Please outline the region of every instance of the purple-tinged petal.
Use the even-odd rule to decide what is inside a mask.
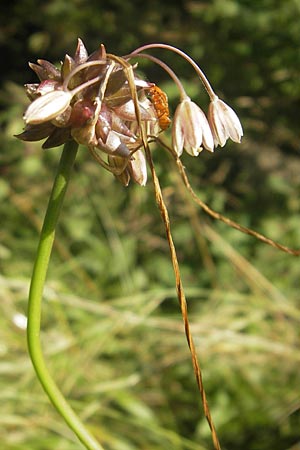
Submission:
[[[77,48],[76,48],[74,56],[74,60],[76,64],[81,64],[87,61],[88,55],[88,53],[85,46],[80,38],[78,38]]]

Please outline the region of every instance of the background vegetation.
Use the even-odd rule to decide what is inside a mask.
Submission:
[[[79,35],[91,53],[103,41],[109,51],[121,55],[144,43],[162,41],[178,46],[199,62],[218,93],[237,110],[244,126],[245,136],[241,145],[229,145],[213,154],[202,154],[196,159],[184,155],[184,161],[197,193],[211,206],[243,224],[252,227],[292,247],[300,248],[300,152],[299,108],[300,104],[300,0],[248,0],[178,1],[100,0],[11,0],[0,5],[1,87],[0,228],[0,382],[1,394],[0,435],[1,447],[8,450],[81,449],[80,445],[55,413],[36,380],[27,353],[24,326],[28,287],[40,229],[60,150],[42,151],[39,143],[23,143],[12,137],[23,129],[22,114],[27,103],[22,85],[37,80],[26,64],[40,57],[58,63],[66,52],[73,53]],[[175,293],[173,275],[162,224],[155,204],[151,182],[144,188],[132,185],[126,189],[92,161],[86,151],[81,149],[62,215],[45,294],[42,336],[51,371],[76,410],[108,450],[152,449],[207,450],[211,448],[209,430],[201,412]],[[223,450],[295,450],[300,448],[299,378],[300,266],[297,258],[281,253],[208,218],[192,204],[169,157],[159,148],[153,154],[169,208],[188,299],[194,336],[203,370],[209,400]],[[176,56],[159,53],[187,83],[190,95],[206,109],[206,98],[191,68]],[[172,112],[178,100],[174,88],[159,68],[143,64],[144,73],[168,92]]]

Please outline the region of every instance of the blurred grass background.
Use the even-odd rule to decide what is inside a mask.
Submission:
[[[27,104],[22,84],[37,81],[26,63],[40,57],[58,63],[66,53],[74,53],[77,37],[81,37],[91,53],[102,41],[110,52],[122,55],[145,43],[166,42],[183,49],[198,61],[220,96],[237,110],[243,124],[245,136],[241,145],[229,145],[211,155],[203,153],[196,159],[184,155],[183,160],[196,191],[210,206],[234,219],[292,247],[300,248],[300,129],[299,118],[300,96],[300,0],[252,0],[174,1],[82,0],[13,0],[0,5],[0,43],[2,59],[0,77],[0,122],[1,128],[0,177],[0,357],[0,447],[7,450],[65,450],[82,448],[50,405],[34,375],[27,353],[24,325],[28,288],[40,229],[61,149],[42,151],[39,143],[23,143],[14,138],[23,128],[22,114]],[[200,406],[176,297],[168,249],[150,181],[145,189],[131,184],[127,189],[92,161],[85,149],[81,149],[66,199],[58,231],[44,297],[42,338],[50,370],[75,409],[108,450],[154,449],[211,450],[210,434]],[[295,450],[300,448],[300,349],[299,345],[300,299],[300,259],[279,252],[206,217],[190,200],[170,159],[162,149],[156,148],[153,155],[169,209],[191,316],[192,328],[201,363],[209,401],[223,450]],[[206,109],[207,99],[192,69],[172,53],[155,53],[171,65],[186,85],[192,98]],[[175,89],[159,68],[144,62],[140,65],[150,79],[167,91],[173,113],[178,100]]]

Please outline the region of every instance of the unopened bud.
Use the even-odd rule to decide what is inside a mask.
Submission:
[[[70,91],[54,90],[43,95],[32,102],[27,109],[24,115],[24,120],[26,124],[40,124],[44,122],[52,120],[67,109],[70,103],[72,98],[72,94]]]

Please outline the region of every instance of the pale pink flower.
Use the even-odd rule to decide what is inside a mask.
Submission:
[[[183,149],[192,156],[197,156],[204,148],[212,152],[214,148],[213,136],[206,117],[204,113],[190,98],[186,97],[178,106],[175,112],[173,122],[172,137],[173,147],[179,157],[182,155]]]
[[[241,143],[241,138],[243,135],[243,130],[240,121],[238,117],[231,107],[230,107],[216,96],[214,100],[212,100],[209,106],[208,113],[208,118],[209,124],[213,135],[215,148],[219,145],[222,147],[224,146],[228,138],[237,143]]]

